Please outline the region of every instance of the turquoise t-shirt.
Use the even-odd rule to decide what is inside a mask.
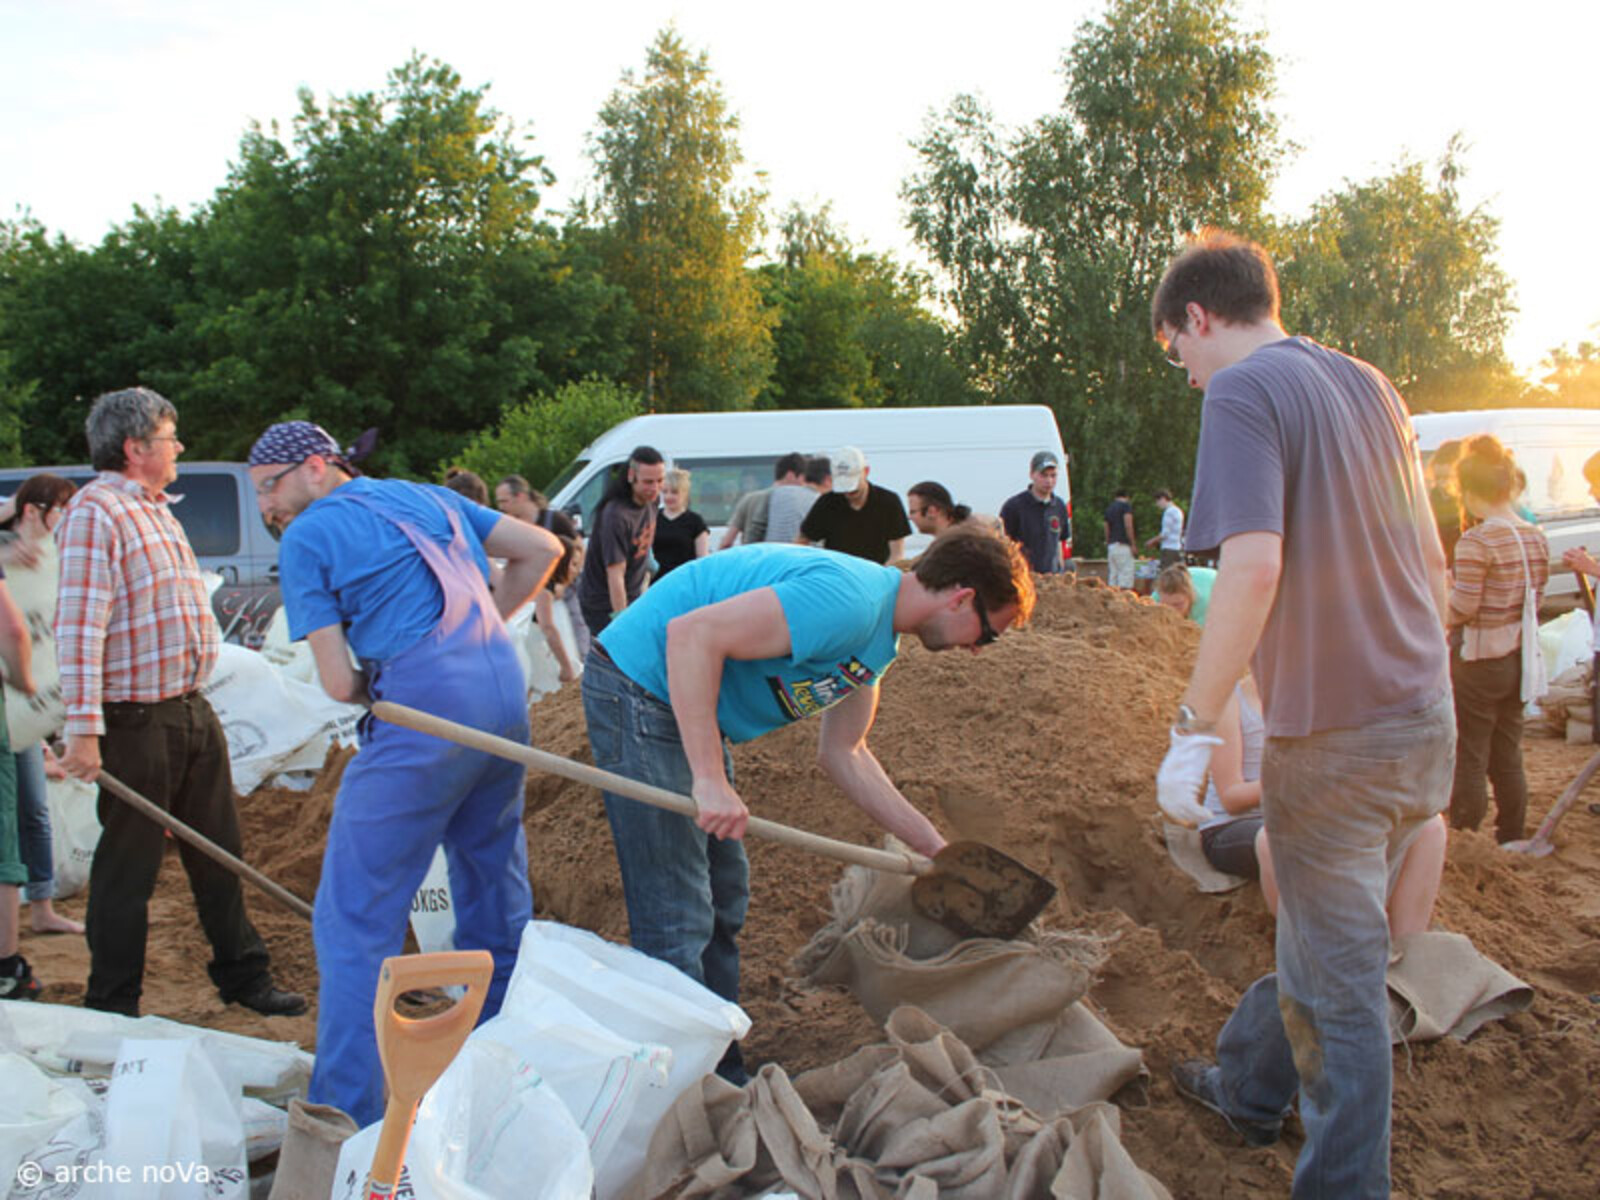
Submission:
[[[791,654],[784,658],[725,661],[718,700],[718,723],[725,737],[740,743],[832,706],[860,687],[875,685],[896,657],[899,641],[892,624],[901,571],[817,547],[761,543],[721,552],[687,563],[658,581],[605,629],[598,639],[622,672],[663,702],[669,700],[666,657],[666,626],[677,616],[766,586],[774,589],[790,632]]]
[[[415,644],[436,627],[443,610],[443,593],[432,571],[396,524],[355,501],[359,494],[444,546],[452,538],[448,519],[436,499],[457,511],[468,548],[486,579],[489,567],[482,542],[502,517],[450,490],[434,485],[357,477],[310,504],[284,531],[279,556],[281,591],[291,639],[298,640],[319,628],[342,623],[350,646],[361,660],[386,660]]]

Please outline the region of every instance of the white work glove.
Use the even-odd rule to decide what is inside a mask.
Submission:
[[[1157,775],[1157,794],[1159,807],[1168,820],[1188,828],[1196,828],[1211,815],[1198,800],[1205,786],[1213,748],[1223,743],[1221,738],[1207,734],[1183,734],[1174,729],[1170,734],[1169,750],[1162,763]]]

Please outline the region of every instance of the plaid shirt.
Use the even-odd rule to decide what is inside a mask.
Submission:
[[[69,735],[103,735],[102,702],[154,702],[194,691],[209,677],[218,656],[220,636],[196,559],[164,492],[151,496],[142,484],[120,473],[107,471],[78,491],[69,502],[56,536],[60,550],[60,586],[55,625],[61,682],[67,712],[66,731]]]

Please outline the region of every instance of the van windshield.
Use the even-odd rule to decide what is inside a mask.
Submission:
[[[559,495],[563,488],[588,465],[589,460],[582,458],[575,460],[562,470],[549,484],[546,488],[542,489],[547,497],[553,498]]]
[[[1591,496],[1583,472],[1583,464],[1600,449],[1600,445],[1569,430],[1559,431],[1552,427],[1517,431],[1515,436],[1505,434],[1504,439],[1527,477],[1527,489],[1518,499],[1541,521],[1562,520],[1600,512],[1600,505]],[[1433,451],[1423,454],[1425,467],[1432,460]]]

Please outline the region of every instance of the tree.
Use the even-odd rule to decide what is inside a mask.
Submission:
[[[903,188],[913,235],[940,268],[943,298],[962,319],[957,344],[977,380],[995,399],[1046,403],[1054,409],[1073,460],[1076,495],[1094,505],[1123,483],[1144,495],[1161,485],[1183,495],[1189,489],[1200,407],[1185,401],[1182,380],[1161,362],[1149,329],[1148,302],[1165,264],[1190,230],[1211,223],[1249,231],[1263,227],[1262,208],[1282,152],[1271,100],[1276,71],[1261,34],[1240,29],[1228,0],[1112,0],[1101,20],[1083,24],[1065,57],[1062,108],[1008,137],[978,101],[959,96],[916,143],[921,166]],[[1099,542],[1098,522],[1080,522],[1089,550]]]
[[[610,381],[592,378],[563,386],[552,393],[538,395],[506,411],[493,429],[480,432],[452,459],[438,464],[438,473],[456,463],[478,473],[492,488],[496,481],[510,474],[521,474],[537,487],[545,489],[585,446],[611,427],[642,412],[639,395]]]
[[[1543,381],[1548,403],[1566,407],[1600,407],[1600,344],[1584,339],[1575,348],[1559,347],[1551,350],[1544,361],[1546,372]]]
[[[770,373],[773,355],[769,317],[746,265],[761,233],[761,192],[735,184],[742,156],[736,140],[737,125],[702,53],[692,54],[670,28],[650,46],[642,79],[628,71],[601,111],[593,148],[598,194],[592,215],[604,223],[608,278],[624,286],[639,317],[630,379],[644,392],[648,408],[665,411],[750,408]]]
[[[1287,224],[1270,239],[1281,281],[1286,326],[1374,364],[1384,371],[1415,408],[1442,409],[1511,403],[1524,388],[1504,358],[1503,343],[1514,307],[1510,282],[1495,260],[1499,222],[1481,208],[1464,210],[1459,194],[1464,146],[1453,138],[1431,177],[1420,162],[1406,160],[1390,173],[1325,195],[1304,219]]]

